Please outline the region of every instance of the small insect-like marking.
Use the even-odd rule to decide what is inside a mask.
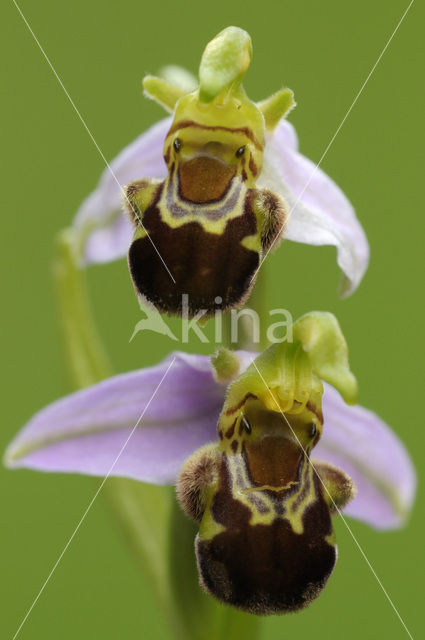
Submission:
[[[256,164],[252,156],[250,156],[249,163],[249,168],[253,176],[256,177],[258,174],[258,169]]]
[[[226,431],[225,433],[225,437],[228,439],[230,439],[233,437],[235,429],[236,421],[237,423],[237,418],[235,418],[235,419],[231,425]]]
[[[271,509],[271,508],[266,505],[261,499],[258,495],[249,494],[248,498],[251,503],[258,511],[260,513],[264,515],[270,513]]]
[[[182,146],[181,140],[179,138],[175,138],[173,144],[174,150],[177,152],[179,152]]]
[[[164,154],[164,159],[166,164],[168,164],[170,162],[171,154],[171,145],[168,145]]]
[[[243,156],[245,151],[245,146],[242,146],[238,148],[235,154],[236,157],[239,158]]]
[[[251,434],[252,432],[252,428],[249,422],[245,416],[243,416],[241,420],[241,424],[242,424],[246,434]]]
[[[226,416],[230,416],[231,415],[240,409],[247,401],[249,398],[255,399],[258,397],[249,391],[237,404],[228,408],[227,408],[225,412]]]
[[[316,407],[310,402],[308,402],[306,406],[307,409],[313,413],[321,425],[322,423],[323,425],[323,414],[320,408]]]

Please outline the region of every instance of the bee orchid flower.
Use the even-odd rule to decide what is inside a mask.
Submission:
[[[400,526],[411,507],[415,488],[415,475],[407,453],[390,429],[375,414],[353,404],[357,396],[357,381],[349,369],[347,345],[336,318],[329,312],[310,312],[293,323],[293,339],[273,343],[260,355],[222,349],[210,360],[204,356],[174,354],[159,366],[112,378],[51,405],[35,416],[11,444],[6,454],[6,465],[44,470],[127,476],[144,482],[177,484],[177,496],[184,513],[199,525],[195,546],[200,581],[205,590],[222,602],[258,615],[295,611],[307,606],[321,593],[338,559],[332,517],[347,506],[347,513],[382,529]]]
[[[340,292],[343,297],[351,294],[358,286],[368,265],[369,253],[367,239],[351,204],[337,185],[319,168],[299,152],[297,135],[293,127],[284,117],[295,104],[290,89],[282,89],[266,100],[256,103],[249,100],[242,88],[241,80],[250,63],[252,50],[249,34],[235,27],[228,27],[207,45],[201,61],[198,83],[178,69],[167,70],[167,80],[148,75],[144,80],[145,95],[155,100],[173,115],[156,123],[122,151],[103,173],[97,187],[80,206],[74,221],[81,264],[102,263],[126,256],[130,246],[129,261],[136,292],[167,312],[178,313],[177,302],[169,302],[176,290],[170,284],[175,275],[186,293],[190,289],[195,312],[199,305],[204,308],[218,295],[223,297],[220,286],[235,292],[233,300],[223,301],[223,310],[243,303],[254,281],[259,264],[282,236],[289,240],[316,245],[334,245],[337,250],[337,262],[343,273]],[[193,274],[183,275],[188,253],[202,262],[196,272],[214,280],[212,273],[216,267],[222,275],[213,282],[193,282]],[[223,260],[232,255],[232,268],[225,271],[237,282],[223,283]],[[239,273],[235,274],[235,248],[240,252]],[[160,257],[171,270],[172,279],[164,272]],[[174,253],[178,245],[184,249],[184,259]],[[198,292],[209,300],[195,301]],[[123,200],[128,212],[123,213]]]

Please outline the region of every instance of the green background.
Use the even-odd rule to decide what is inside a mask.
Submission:
[[[298,130],[301,151],[317,162],[408,4],[406,0],[341,2],[334,0],[288,2],[216,0],[212,3],[79,0],[69,2],[22,0],[22,9],[108,160],[140,132],[163,115],[160,108],[142,98],[140,81],[145,72],[155,72],[166,63],[176,63],[196,71],[203,45],[223,27],[233,23],[250,31],[255,55],[245,85],[252,99],[262,99],[285,83],[293,89],[299,106],[289,117]],[[424,462],[423,431],[423,328],[425,323],[423,297],[423,116],[425,109],[423,86],[423,5],[416,1],[321,165],[350,197],[367,232],[373,259],[362,285],[352,298],[342,301],[337,298],[338,273],[334,250],[286,243],[268,261],[268,306],[289,308],[295,317],[311,309],[329,309],[337,314],[350,346],[352,367],[361,383],[360,403],[377,411],[402,437],[412,455],[421,481]],[[0,43],[3,68],[1,90],[2,328],[2,420],[0,443],[1,450],[32,413],[69,389],[56,323],[50,268],[54,235],[70,222],[78,205],[96,184],[104,164],[11,1],[3,1],[1,20],[6,32]],[[99,497],[21,633],[23,639],[123,638],[168,638],[168,631],[146,580],[140,576],[105,505]],[[1,470],[1,535],[0,637],[11,638],[98,486],[92,478]],[[336,523],[340,560],[326,590],[308,610],[294,615],[266,619],[262,638],[406,638],[406,633],[341,521]],[[414,637],[419,636],[423,610],[423,495],[420,483],[417,502],[406,529],[382,534],[351,520],[350,525]],[[141,334],[129,345],[128,338],[140,315],[124,261],[89,269],[89,282],[97,318],[117,372],[157,362],[175,345],[162,336]],[[207,352],[195,339],[189,349]]]

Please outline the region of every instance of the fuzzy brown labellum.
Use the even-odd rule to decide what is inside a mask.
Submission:
[[[209,232],[205,226],[195,219],[173,228],[161,214],[161,203],[166,185],[162,184],[157,188],[154,198],[144,211],[143,226],[147,233],[135,238],[129,250],[129,266],[134,285],[139,295],[154,305],[159,311],[179,316],[185,311],[182,307],[185,293],[188,306],[188,315],[192,316],[204,309],[208,315],[213,315],[218,309],[223,311],[243,303],[252,286],[251,280],[259,264],[260,254],[242,244],[243,238],[257,234],[258,225],[253,206],[253,193],[248,193],[245,199],[243,212],[239,217],[228,220],[220,234]],[[164,260],[175,281],[174,283],[161,261]],[[179,220],[180,211],[174,208],[174,214]],[[186,185],[186,190],[195,190],[196,186]]]

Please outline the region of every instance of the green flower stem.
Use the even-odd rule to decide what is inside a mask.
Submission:
[[[220,605],[203,593],[198,583],[193,544],[196,531],[194,526],[183,514],[177,504],[172,487],[159,487],[121,478],[109,478],[102,491],[130,546],[141,569],[148,577],[169,625],[173,639],[178,640],[219,640],[230,637],[234,640],[254,640],[258,637],[259,621],[256,617],[241,613]],[[111,375],[111,368],[97,331],[90,307],[83,270],[78,267],[77,250],[72,230],[68,229],[59,234],[53,271],[59,308],[59,316],[73,388],[81,388],[93,384]]]
[[[170,577],[168,558],[170,554],[167,524],[170,520],[175,500],[173,487],[168,487],[150,485],[123,478],[110,478],[103,488],[109,505],[132,552],[142,573],[147,577],[153,589],[161,609],[164,613],[172,636],[176,640],[197,640],[198,636],[193,635],[189,628],[190,620],[186,619],[175,597]]]
[[[65,350],[66,361],[70,372],[72,387],[81,388],[95,383],[111,375],[111,367],[98,334],[91,311],[83,272],[77,267],[77,254],[72,229],[66,229],[59,234],[56,245],[56,253],[53,265],[53,273],[59,312],[59,319]]]

